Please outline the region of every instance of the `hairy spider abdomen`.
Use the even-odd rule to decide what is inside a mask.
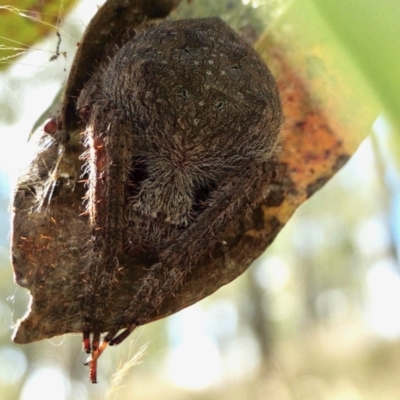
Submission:
[[[193,208],[193,194],[199,186],[218,185],[233,171],[239,173],[242,168],[254,162],[259,163],[269,158],[277,137],[281,120],[279,95],[272,75],[257,53],[223,22],[217,18],[168,22],[151,27],[134,37],[117,52],[105,71],[102,80],[102,91],[109,100],[125,113],[131,126],[136,153],[132,161],[146,167],[146,179],[139,183],[138,193],[133,200],[132,207],[140,214],[156,218],[161,216],[166,222],[179,225],[188,225],[190,221],[190,212]]]
[[[217,244],[234,231],[238,223],[261,198],[269,180],[268,163],[278,136],[281,120],[281,103],[275,82],[267,67],[254,50],[218,18],[168,22],[147,28],[127,42],[109,59],[105,59],[86,84],[79,97],[77,107],[86,125],[84,138],[87,149],[85,153],[87,177],[87,207],[90,217],[91,235],[82,279],[87,282],[81,302],[84,351],[91,353],[91,380],[96,381],[96,361],[107,344],[118,344],[138,326],[144,324],[168,296],[175,293],[189,271],[197,266],[200,260],[210,254]],[[100,344],[100,334],[105,331],[106,314],[112,289],[127,256],[140,257],[145,254],[152,264],[137,287],[133,288],[129,307],[125,310]],[[116,335],[124,327],[124,333]]]

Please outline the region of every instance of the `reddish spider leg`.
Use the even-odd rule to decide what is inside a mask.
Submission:
[[[92,238],[88,261],[84,273],[85,287],[81,305],[83,322],[83,347],[86,352],[92,354],[91,358],[87,363],[90,367],[90,380],[96,383],[97,360],[105,346],[99,346],[101,331],[112,283],[115,277],[115,273],[118,268],[118,255],[122,250],[122,234],[124,223],[124,192],[130,166],[131,143],[132,135],[121,122],[121,116],[119,112],[113,109],[107,100],[99,100],[94,105],[86,131],[86,144],[88,148],[86,155],[89,174],[88,207],[92,229]]]
[[[255,203],[261,196],[263,190],[267,184],[267,176],[263,171],[267,164],[260,163],[256,166],[247,168],[239,174],[235,173],[235,178],[228,177],[227,182],[219,191],[220,197],[215,196],[205,211],[192,226],[179,237],[175,244],[171,246],[162,254],[161,262],[153,265],[148,273],[142,281],[141,286],[120,321],[133,321],[130,325],[117,336],[118,330],[125,328],[122,322],[114,329],[108,332],[101,345],[103,351],[107,344],[117,345],[127,338],[136,327],[147,322],[150,316],[157,312],[163,301],[177,289],[183,282],[186,276],[199,260],[191,255],[196,254],[206,254],[217,242],[221,240],[221,236],[230,232],[235,228],[232,223],[243,217],[249,211],[249,206]],[[249,193],[248,197],[243,196],[243,193]],[[214,222],[210,226],[210,220]]]

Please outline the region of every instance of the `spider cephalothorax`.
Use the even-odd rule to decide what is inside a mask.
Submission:
[[[107,63],[100,66],[82,91],[77,104],[86,123],[84,141],[87,148],[85,155],[88,184],[88,210],[93,231],[85,266],[86,287],[82,302],[84,345],[87,352],[91,352],[92,380],[96,380],[96,360],[107,343],[118,344],[137,326],[146,322],[149,314],[182,283],[187,272],[229,232],[235,228],[235,224],[260,198],[267,181],[268,163],[276,143],[281,121],[281,106],[275,82],[269,70],[254,50],[223,22],[216,18],[170,22],[150,27],[130,39]],[[120,316],[121,323],[108,332],[100,347],[99,342],[104,312],[116,272],[122,265],[120,256],[134,253],[145,248],[154,262],[137,292],[133,293],[130,307]],[[124,328],[124,332],[116,337],[118,331]]]

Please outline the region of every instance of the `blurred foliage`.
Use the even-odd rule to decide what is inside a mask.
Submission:
[[[19,56],[23,55],[35,44],[50,34],[54,35],[63,17],[76,2],[76,0],[57,0],[47,1],[25,0],[19,0],[6,5],[0,5],[0,18],[2,22],[0,25],[0,70],[4,69],[17,60]]]

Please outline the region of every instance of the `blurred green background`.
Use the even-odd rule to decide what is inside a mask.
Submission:
[[[27,311],[29,293],[14,284],[9,258],[10,198],[19,163],[28,157],[25,148],[27,138],[38,117],[51,103],[64,82],[82,31],[100,3],[87,0],[76,2],[54,1],[50,10],[38,8],[38,2],[15,1],[18,12],[6,5],[0,5],[0,52],[1,72],[0,87],[0,399],[168,399],[381,400],[397,400],[400,396],[400,273],[399,259],[400,239],[400,178],[399,174],[400,84],[400,4],[397,0],[365,1],[305,0],[197,0],[181,6],[174,18],[218,15],[251,40],[269,29],[277,36],[289,32],[300,40],[312,31],[315,42],[327,32],[334,36],[344,62],[351,60],[363,82],[371,89],[373,99],[356,95],[365,89],[352,86],[352,102],[373,102],[377,120],[363,136],[369,135],[346,166],[321,190],[300,208],[265,254],[240,278],[203,301],[169,318],[141,328],[118,348],[107,350],[100,360],[98,385],[89,384],[79,337],[72,335],[23,346],[14,345],[10,339],[13,324]],[[54,61],[49,61],[57,49],[57,28],[61,35],[60,56]],[[22,56],[10,60],[11,47],[17,47]],[[25,32],[37,29],[43,42]],[[137,366],[130,361],[146,348]]]

